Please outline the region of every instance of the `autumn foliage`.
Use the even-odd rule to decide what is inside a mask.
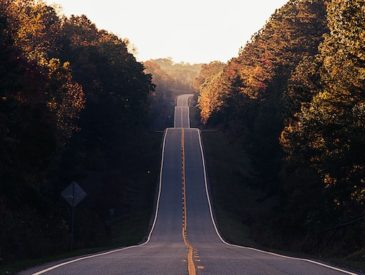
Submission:
[[[365,118],[364,114],[365,98],[365,2],[361,0],[346,1],[338,0],[292,0],[275,12],[267,23],[240,51],[238,57],[233,58],[222,68],[215,70],[216,64],[206,65],[212,68],[209,76],[199,80],[200,88],[199,102],[202,120],[209,125],[220,127],[234,140],[239,140],[250,157],[253,169],[250,180],[267,200],[275,198],[276,204],[264,217],[254,217],[255,237],[268,245],[279,247],[294,247],[308,251],[329,251],[333,254],[347,255],[364,248],[363,222],[365,207]],[[258,229],[264,225],[271,228],[276,240],[265,231]]]
[[[131,182],[140,171],[131,171],[130,166],[143,167],[135,164],[144,149],[142,140],[148,112],[148,95],[153,88],[150,75],[144,73],[144,68],[128,50],[128,41],[98,28],[84,16],[73,16],[69,18],[58,15],[56,10],[40,1],[26,0],[0,0],[0,217],[0,262],[25,258],[37,257],[67,250],[69,237],[68,210],[59,193],[73,180],[83,182],[91,202],[85,204],[79,219],[79,229],[91,228],[88,232],[79,235],[77,246],[82,247],[101,243],[110,237],[110,219],[107,215],[108,209],[115,208],[116,216],[126,214],[119,212],[118,206],[128,205]],[[126,179],[128,168],[130,177]]]

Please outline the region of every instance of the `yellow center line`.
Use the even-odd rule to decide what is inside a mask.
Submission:
[[[183,200],[183,218],[182,231],[182,235],[184,242],[184,243],[188,250],[187,260],[188,264],[188,274],[191,275],[196,275],[196,269],[194,261],[193,252],[194,252],[193,247],[189,242],[187,238],[187,217],[186,196],[186,187],[185,166],[185,153],[184,132],[184,128],[182,128],[181,137],[181,144],[182,166],[182,178]]]

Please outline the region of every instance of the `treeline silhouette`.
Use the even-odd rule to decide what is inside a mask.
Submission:
[[[173,127],[173,115],[175,100],[176,96],[180,94],[195,93],[194,81],[201,69],[201,64],[179,63],[174,62],[171,58],[161,58],[159,59],[153,59],[143,62],[146,68],[146,72],[152,75],[152,81],[157,86],[151,98],[151,112],[152,120],[151,124],[154,129],[163,130],[168,127]]]
[[[351,255],[350,259],[361,260],[364,254],[365,237],[364,233],[365,191],[365,25],[365,0],[343,1],[339,0],[290,0],[287,4],[275,12],[267,23],[240,51],[238,57],[233,58],[226,64],[215,62],[204,66],[196,83],[199,89],[199,104],[202,120],[207,126],[220,128],[229,136],[231,141],[241,143],[251,162],[249,176],[242,177],[242,184],[259,191],[256,201],[260,204],[270,201],[269,207],[261,215],[241,217],[251,229],[250,233],[258,242],[267,246],[341,256]],[[235,209],[239,213],[243,213],[243,209]],[[241,202],[241,207],[245,208],[245,203]]]
[[[134,243],[144,236],[147,229],[152,206],[159,162],[160,136],[155,143],[146,130],[149,120],[149,94],[154,88],[150,75],[144,72],[144,67],[128,50],[128,42],[104,30],[100,30],[85,16],[72,16],[68,18],[57,14],[56,10],[40,1],[26,0],[1,0],[0,5],[0,245],[0,264],[15,260],[42,256],[67,250],[69,237],[69,209],[59,193],[72,181],[78,181],[89,195],[77,210],[75,247],[104,245],[114,238],[123,237],[122,232],[133,219],[141,220],[140,227],[135,229],[134,239],[124,241]]]

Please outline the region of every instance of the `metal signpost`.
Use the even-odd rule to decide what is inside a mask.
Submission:
[[[68,203],[71,207],[71,236],[70,247],[71,251],[73,249],[74,235],[74,217],[75,207],[85,198],[87,194],[86,193],[77,182],[73,181],[71,184],[62,191],[61,195]]]

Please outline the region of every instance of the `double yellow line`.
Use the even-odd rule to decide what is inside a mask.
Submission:
[[[183,212],[182,231],[182,235],[184,243],[188,250],[187,260],[188,264],[188,274],[191,275],[196,275],[196,269],[194,261],[193,248],[193,247],[189,242],[187,236],[187,217],[186,196],[186,177],[185,170],[186,170],[185,163],[185,151],[184,132],[184,128],[182,128],[181,135],[181,145],[182,167],[182,181],[183,203]]]

